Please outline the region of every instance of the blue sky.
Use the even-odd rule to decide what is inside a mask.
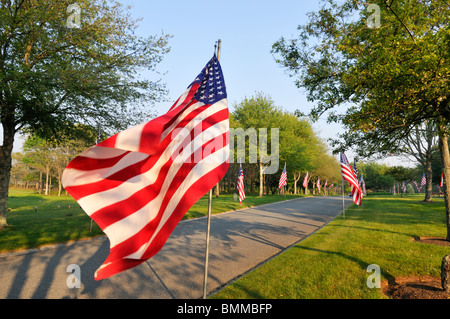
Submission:
[[[161,78],[169,90],[168,102],[156,103],[156,111],[161,114],[167,111],[172,104],[192,81],[211,57],[214,51],[214,44],[218,39],[222,39],[221,62],[226,84],[230,111],[233,111],[233,105],[239,102],[245,97],[249,97],[260,91],[272,97],[276,105],[287,111],[293,112],[298,109],[308,113],[313,104],[306,101],[306,95],[294,85],[294,80],[287,75],[284,69],[277,65],[270,51],[273,43],[283,36],[290,38],[297,34],[297,25],[307,23],[307,12],[319,10],[320,1],[256,1],[250,0],[234,1],[197,0],[187,1],[165,1],[123,0],[122,3],[135,5],[131,10],[133,17],[142,17],[137,33],[142,36],[166,33],[173,35],[169,42],[171,50],[158,67],[158,71],[162,72]],[[341,128],[337,125],[327,125],[324,119],[314,125],[319,134],[324,138],[333,137]]]

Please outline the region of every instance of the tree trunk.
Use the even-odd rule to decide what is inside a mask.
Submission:
[[[48,195],[49,195],[49,181],[50,173],[50,169],[51,168],[47,167],[46,172],[46,176],[45,189],[45,193],[43,194]]]
[[[3,144],[0,148],[0,229],[7,225],[6,215],[7,211],[8,203],[8,195],[10,176],[11,170],[12,156],[11,158],[14,141],[14,128],[9,128],[5,125],[3,125]]]
[[[450,178],[450,155],[448,141],[448,135],[444,128],[441,127],[441,132],[439,145],[444,176],[444,182],[443,189],[445,201],[445,211],[447,226],[447,238],[446,236],[447,241],[450,241],[450,182],[449,184]]]
[[[215,196],[218,197],[220,196],[219,182],[217,182],[216,187],[216,192]]]
[[[39,186],[38,191],[40,196],[42,194],[43,184],[42,186],[43,182],[43,175],[42,171],[40,171],[39,180]]]

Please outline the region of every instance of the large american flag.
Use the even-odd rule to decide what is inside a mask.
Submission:
[[[125,130],[90,148],[70,162],[63,174],[64,187],[78,202],[83,209],[100,227],[110,240],[110,254],[95,274],[95,279],[100,280],[136,266],[155,255],[163,246],[175,227],[191,206],[220,181],[228,169],[229,163],[229,117],[225,84],[220,64],[215,54],[200,73],[167,113],[146,123]]]
[[[279,188],[283,187],[283,186],[287,185],[287,177],[286,166],[286,162],[284,168],[280,177],[279,184]]]
[[[444,181],[444,175],[445,174],[441,173],[440,183],[439,186],[442,187],[443,187]]]
[[[238,178],[237,188],[239,195],[239,202],[242,203],[242,202],[245,198],[244,181],[244,177],[242,167],[242,166],[240,163]]]
[[[350,183],[352,192],[353,200],[355,204],[360,205],[361,205],[361,195],[362,193],[356,176],[344,153],[340,152],[341,171],[342,177],[348,182]]]

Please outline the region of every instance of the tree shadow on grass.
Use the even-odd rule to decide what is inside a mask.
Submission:
[[[364,270],[367,270],[367,268],[370,264],[354,256],[347,255],[340,252],[333,251],[329,251],[315,248],[300,246],[301,245],[297,245],[292,248],[295,249],[301,249],[316,252],[332,255],[344,258],[357,264]],[[395,278],[383,269],[380,269],[381,275],[383,275],[388,281],[392,281],[396,279]]]

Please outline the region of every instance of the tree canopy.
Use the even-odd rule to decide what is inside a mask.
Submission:
[[[328,121],[340,121],[347,131],[339,136],[345,141],[339,146],[340,150],[365,144],[365,151],[389,152],[393,144],[406,137],[416,125],[421,125],[425,120],[433,123],[438,134],[445,180],[450,181],[450,155],[448,151],[448,143],[450,108],[450,34],[449,19],[450,7],[447,0],[428,1],[424,0],[378,0],[371,3],[380,9],[380,24],[375,27],[368,22],[373,14],[367,10],[367,4],[353,0],[341,1],[325,0],[320,10],[309,14],[309,22],[298,27],[299,37],[287,40],[282,38],[273,45],[273,52],[277,60],[295,79],[296,85],[307,90],[308,99],[317,102],[310,115],[316,118],[329,111]],[[446,208],[448,235],[450,241],[450,185],[446,181]],[[344,113],[338,106],[345,107]]]
[[[96,127],[101,121],[103,129],[112,133],[136,123],[149,116],[152,103],[161,99],[166,89],[160,81],[151,81],[140,76],[143,70],[155,71],[157,65],[169,50],[168,43],[170,36],[164,34],[141,37],[134,32],[139,22],[131,18],[127,7],[116,1],[90,0],[71,1],[65,0],[5,0],[0,2],[0,120],[3,130],[3,142],[0,148],[0,226],[7,224],[5,219],[9,178],[11,166],[11,155],[15,134],[23,129],[42,137],[54,136],[62,130],[68,132],[76,123]]]

